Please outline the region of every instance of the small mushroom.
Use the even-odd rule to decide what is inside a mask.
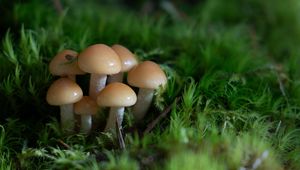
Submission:
[[[140,121],[145,115],[149,108],[153,98],[155,88],[156,89],[160,87],[158,86],[163,86],[167,83],[167,79],[165,74],[158,64],[155,63],[151,61],[144,61],[130,71],[129,71],[127,79],[129,85],[137,87],[139,87],[139,93],[138,91],[137,101],[133,108],[132,112],[137,121]]]
[[[83,133],[87,134],[90,132],[92,125],[92,115],[94,115],[97,113],[98,107],[96,101],[94,101],[91,97],[87,96],[84,96],[80,101],[74,104],[74,108],[75,114],[77,114],[81,116],[81,122],[80,131]]]
[[[95,100],[97,96],[98,93],[105,87],[106,83],[107,75],[116,74],[120,72],[121,68],[121,64],[120,60],[118,56],[109,46],[102,44],[96,44],[91,46],[90,46],[80,53],[78,57],[78,64],[81,69],[86,72],[91,73],[90,81],[89,94],[90,97]]]
[[[108,85],[100,92],[97,98],[97,104],[102,107],[111,107],[110,109],[109,116],[105,129],[105,131],[115,128],[115,124],[117,120],[117,119],[121,126],[123,120],[124,112],[124,107],[128,107],[134,105],[136,102],[137,98],[135,93],[128,85],[121,83],[116,82]]]
[[[108,81],[108,83],[117,82],[122,82],[123,80],[123,78],[124,72],[128,72],[131,69],[138,64],[138,62],[134,54],[129,50],[125,47],[121,45],[116,44],[111,47],[118,55],[121,61],[121,70],[119,73],[109,76]]]
[[[80,87],[73,81],[67,78],[61,78],[53,82],[53,84],[49,87],[46,98],[47,102],[51,105],[58,106],[60,106],[61,126],[62,130],[66,132],[73,132],[75,123],[74,115],[73,110],[73,104],[77,102],[82,98],[83,94],[83,93]]]
[[[60,76],[64,77],[66,76],[70,79],[74,81],[76,80],[76,75],[82,75],[86,73],[80,69],[77,62],[77,56],[78,56],[77,52],[76,52],[72,50],[64,50],[60,52],[51,60],[51,61],[49,65],[49,70],[52,75]]]

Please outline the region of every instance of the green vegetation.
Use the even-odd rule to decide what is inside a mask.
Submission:
[[[283,2],[279,0],[207,0],[193,6],[183,6],[186,16],[181,20],[176,20],[162,10],[158,14],[146,16],[119,5],[114,4],[77,1],[72,3],[68,1],[64,2],[65,9],[61,16],[57,14],[49,0],[43,3],[36,1],[13,4],[9,13],[5,12],[10,20],[10,28],[3,35],[0,56],[0,116],[1,120],[0,133],[0,169],[173,169],[185,169],[189,170],[202,169],[258,169],[263,170],[300,169],[300,47],[300,22],[299,18],[300,2],[296,0],[287,0]],[[135,125],[128,109],[126,113],[124,133],[126,150],[121,150],[114,134],[100,132],[105,124],[105,113],[98,115],[104,119],[89,137],[80,134],[64,136],[59,129],[59,108],[49,106],[45,100],[46,90],[55,78],[48,72],[48,63],[58,51],[68,48],[80,51],[93,43],[104,43],[110,45],[117,43],[123,44],[138,55],[141,60],[153,60],[161,64],[168,76],[168,85],[164,91],[159,91],[143,125]],[[148,124],[161,114],[166,107],[171,107],[171,112],[148,133],[142,134]],[[87,76],[79,76],[79,82],[87,93]]]

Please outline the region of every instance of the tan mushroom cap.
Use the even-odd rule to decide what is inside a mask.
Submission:
[[[115,74],[119,73],[121,69],[121,62],[118,55],[116,54],[112,48],[106,45],[102,44],[97,44],[90,46],[80,53],[78,57],[78,64],[80,68],[86,72],[90,73],[101,74],[107,74],[105,75]]]
[[[129,85],[141,88],[154,89],[155,89],[159,87],[160,85],[164,85],[167,83],[167,79],[165,74],[158,64],[155,63],[151,61],[144,61],[130,71],[129,71],[127,79]]]
[[[83,94],[82,89],[73,81],[67,78],[61,78],[53,82],[53,84],[49,87],[46,98],[47,102],[51,105],[62,105],[75,103],[79,101],[82,98]]]
[[[99,106],[110,107],[126,107],[134,105],[136,103],[137,97],[135,93],[130,87],[125,84],[116,82],[117,83],[112,83],[108,85],[101,91],[97,97],[97,103]]]
[[[121,45],[117,44],[116,44],[111,47],[116,53],[117,53],[120,58],[122,66],[121,65],[122,69],[121,67],[121,72],[126,72],[128,71],[138,64],[138,62],[134,54],[129,50],[125,47]]]
[[[78,65],[77,58],[78,53],[72,50],[64,50],[60,52],[50,61],[49,68],[51,74],[54,75],[58,76],[77,75],[85,74],[85,72],[80,69]]]
[[[74,112],[79,115],[95,115],[97,113],[98,109],[97,103],[92,98],[88,96],[84,96],[80,101],[74,104]]]

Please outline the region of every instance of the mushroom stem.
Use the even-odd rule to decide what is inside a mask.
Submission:
[[[109,119],[108,117],[107,123],[105,129],[105,131],[108,131],[110,129],[114,129],[115,127],[115,125],[118,118],[120,125],[122,124],[124,113],[125,108],[123,107],[111,107],[109,114]]]
[[[83,133],[88,134],[90,132],[92,125],[92,119],[91,115],[81,115],[81,123],[80,132]]]
[[[92,99],[96,100],[97,96],[98,93],[105,87],[107,78],[107,75],[99,74],[94,74],[92,73],[90,78],[90,82],[89,95]]]
[[[67,76],[70,80],[74,80],[72,81],[76,82],[76,75],[69,75]]]
[[[73,112],[73,104],[68,104],[64,105],[61,105],[60,108],[61,123],[61,127],[63,132],[72,133],[74,129],[75,125],[75,120]]]
[[[142,120],[149,108],[153,98],[154,93],[154,89],[152,89],[140,88],[138,93],[137,100],[136,104],[133,107],[133,108],[132,112],[136,120],[138,121]]]
[[[123,77],[124,73],[123,72],[119,72],[119,73],[109,76],[108,80],[107,81],[108,83],[119,82],[123,82]]]

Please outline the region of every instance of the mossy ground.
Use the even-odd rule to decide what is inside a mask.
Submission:
[[[300,3],[296,0],[241,0],[206,0],[194,5],[179,4],[179,9],[187,15],[180,19],[172,17],[169,13],[159,9],[146,17],[138,12],[114,2],[98,4],[94,2],[64,1],[65,10],[59,16],[50,1],[33,1],[13,4],[8,1],[0,1],[3,14],[2,26],[3,33],[0,57],[0,101],[1,105],[0,148],[0,169],[150,169],[217,169],[260,169],[264,170],[289,169],[300,169],[300,60],[300,21],[299,17]],[[125,150],[120,149],[115,135],[101,132],[106,119],[89,137],[79,134],[66,136],[60,132],[58,108],[49,106],[44,99],[47,89],[55,77],[51,76],[47,66],[52,57],[60,50],[68,48],[80,51],[93,43],[104,43],[110,45],[117,43],[124,45],[137,54],[141,60],[152,60],[161,64],[168,76],[168,85],[164,91],[159,91],[147,116],[142,125],[135,125],[128,109],[124,124]],[[149,123],[157,117],[166,107],[171,107],[170,113],[149,133],[142,134]],[[86,93],[87,83],[87,76],[83,76],[78,79]]]

